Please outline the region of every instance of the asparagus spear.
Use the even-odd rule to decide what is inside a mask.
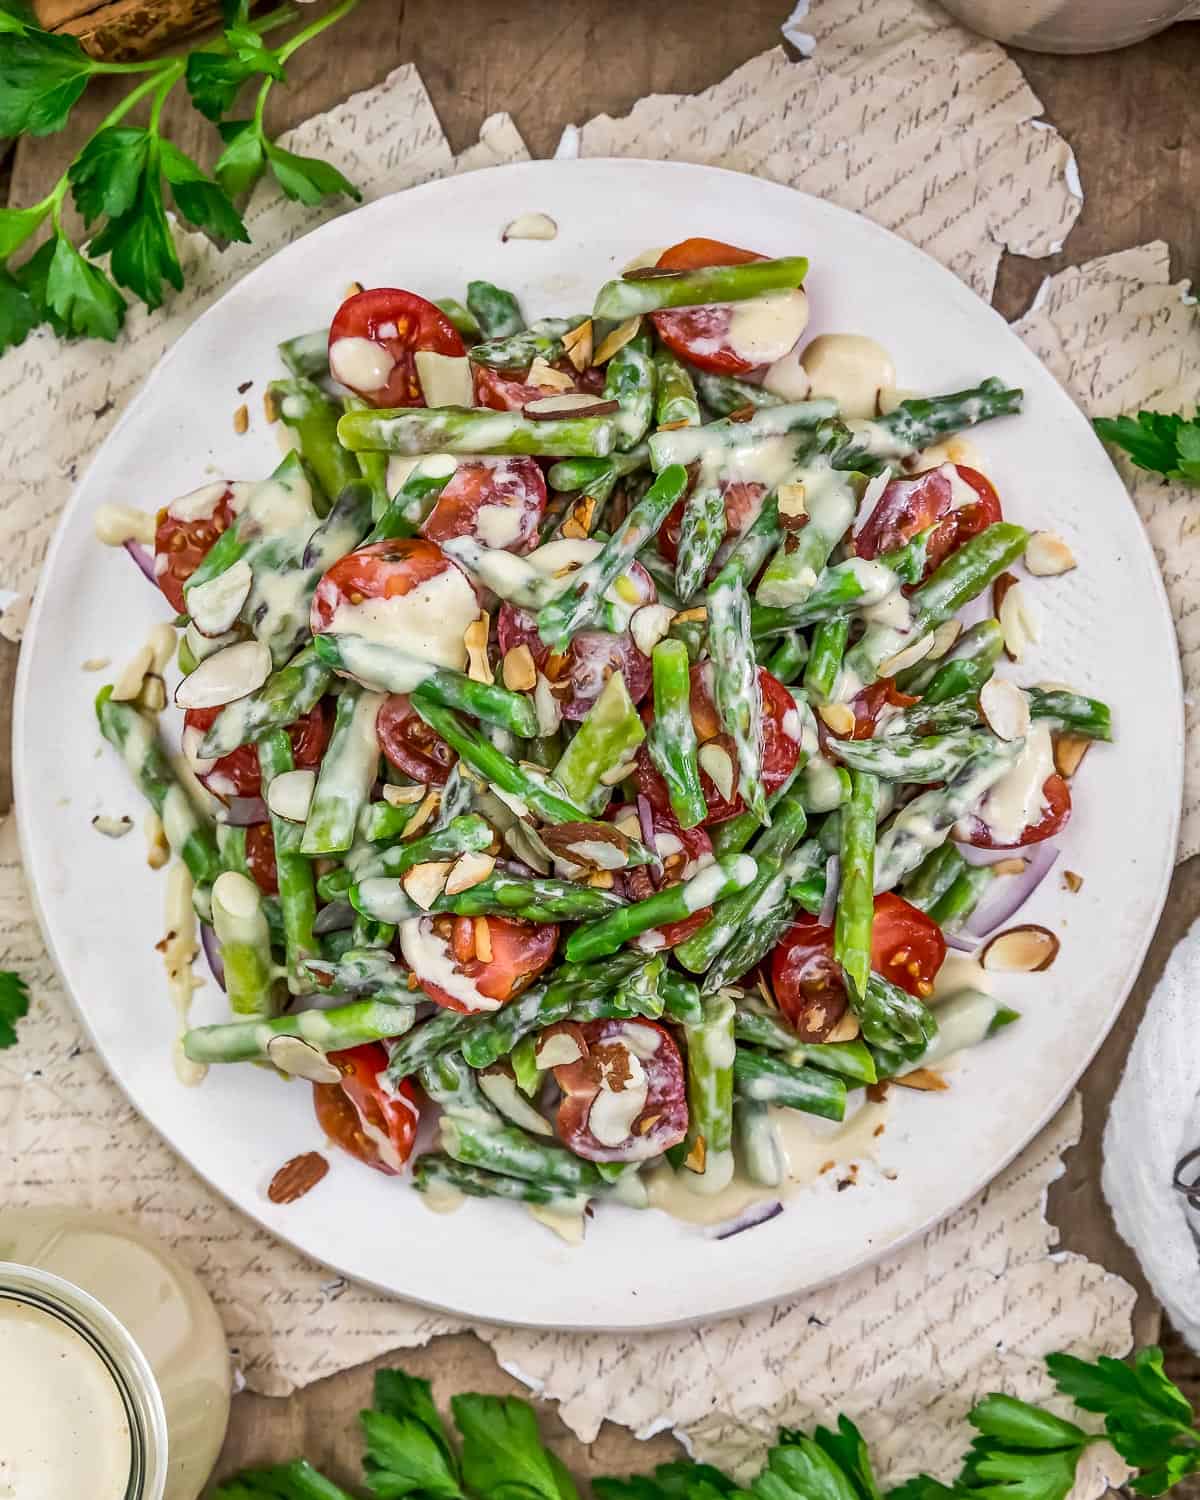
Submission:
[[[702,463],[698,483],[686,500],[680,525],[674,589],[685,605],[703,584],[709,569],[726,535],[727,521],[723,493],[719,482]]]
[[[774,1103],[837,1121],[844,1119],[847,1092],[844,1080],[835,1074],[800,1064],[793,1064],[769,1054],[758,1053],[746,1047],[737,1047],[734,1065],[735,1090],[740,1097],[763,1103]]]
[[[648,333],[639,332],[611,357],[606,367],[605,399],[618,401],[621,409],[614,419],[617,432],[616,446],[619,451],[630,451],[640,444],[650,427],[654,406],[655,384],[655,367],[651,355],[651,343]]]
[[[571,801],[593,813],[601,811],[611,793],[603,778],[624,763],[645,737],[645,729],[625,686],[623,674],[617,670],[611,674],[601,692],[589,709],[554,770],[554,778]]]
[[[778,944],[801,898],[794,893],[797,885],[814,884],[814,888],[807,898],[807,907],[818,911],[823,901],[825,855],[816,840],[810,840],[801,846],[768,878],[742,924],[712,961],[704,980],[704,992],[709,995],[738,980],[753,969]],[[815,889],[815,878],[819,876],[820,890]]]
[[[484,336],[489,339],[511,338],[522,331],[525,325],[519,306],[513,294],[486,281],[479,280],[468,282],[467,306]]]
[[[698,426],[701,422],[695,387],[691,374],[670,350],[662,348],[654,356],[656,380],[655,422],[658,427]]]
[[[299,848],[307,856],[327,855],[346,851],[351,847],[361,811],[365,807],[378,772],[380,753],[375,727],[376,719],[384,701],[384,696],[347,685],[338,698],[334,729],[321,765]]]
[[[875,1063],[867,1046],[860,1040],[842,1043],[801,1044],[794,1032],[759,1002],[746,1000],[738,1002],[735,1024],[735,1036],[738,1041],[772,1052],[785,1053],[784,1060],[794,1066],[809,1065],[842,1076],[860,1084],[874,1083],[877,1078]]]
[[[965,630],[945,657],[938,660],[926,660],[896,675],[897,686],[902,692],[928,696],[936,680],[955,663],[976,663],[987,672],[979,684],[984,681],[1003,653],[1003,633],[996,619],[987,619]]]
[[[220,945],[225,974],[225,988],[234,1014],[262,1019],[273,1015],[278,1007],[268,925],[263,910],[262,894],[254,881],[239,873],[228,871],[218,875],[212,889],[213,924]]]
[[[771,1116],[769,1103],[738,1096],[734,1102],[733,1114],[735,1134],[745,1172],[751,1181],[764,1186],[779,1187],[787,1177],[787,1164],[779,1132]]]
[[[763,386],[738,379],[732,376],[698,370],[696,377],[699,394],[707,407],[719,417],[727,416],[736,411],[742,411],[749,407],[757,408],[784,404],[783,399],[766,390]]]
[[[464,814],[451,819],[446,826],[421,837],[381,849],[357,871],[362,880],[381,875],[399,877],[420,863],[458,859],[461,854],[485,851],[492,844],[494,836],[491,826],[478,814]]]
[[[329,995],[359,997],[366,996],[392,1005],[411,1004],[415,990],[408,971],[394,959],[386,949],[365,948],[354,945],[332,960],[323,956],[306,960],[303,966],[310,980],[310,985]]]
[[[312,866],[301,852],[304,829],[298,824],[271,813],[271,821],[286,953],[289,989],[294,993],[303,993],[309,986],[303,962],[319,953],[319,945],[313,929],[316,913],[316,902]],[[264,796],[269,796],[271,781],[295,768],[291,740],[285,729],[271,731],[258,742],[257,751]]]
[[[367,1042],[389,1039],[403,1035],[413,1026],[413,1005],[364,1000],[329,1009],[311,1009],[269,1019],[252,1019],[193,1028],[183,1035],[184,1054],[193,1061],[204,1063],[225,1063],[269,1060],[268,1045],[277,1036],[297,1037],[324,1053],[350,1048]]]
[[[682,829],[689,829],[702,823],[707,815],[707,807],[700,780],[697,756],[697,739],[690,711],[690,684],[688,651],[681,642],[665,638],[653,647],[652,662],[655,717],[648,737],[647,746],[651,759],[666,782],[672,810]]]
[[[1111,712],[1108,705],[1099,700],[1063,690],[1042,689],[1034,687],[1028,691],[1032,719],[1048,721],[1053,729],[1092,739],[1107,741],[1112,739]]]
[[[428,409],[403,409],[345,412],[338,424],[338,439],[347,449],[382,451],[414,455],[442,452],[493,455],[529,455],[545,457],[606,457],[613,449],[617,432],[613,420],[603,417],[571,417],[537,420],[516,413],[466,407],[448,406]]]
[[[469,343],[476,343],[482,339],[483,331],[478,320],[473,312],[457,299],[448,297],[435,300],[435,305],[440,309],[463,339]]]
[[[647,279],[620,279],[605,283],[597,294],[592,317],[621,320],[662,309],[745,300],[770,291],[791,289],[802,285],[808,268],[808,259],[796,256],[724,266],[705,267]]]
[[[437,897],[429,911],[459,915],[506,915],[534,922],[580,921],[603,916],[621,907],[622,899],[612,892],[545,877],[525,878],[497,872],[466,891]],[[424,914],[395,878],[369,877],[349,887],[349,897],[356,910],[379,921],[398,923]]]
[[[950,886],[929,908],[929,915],[940,926],[952,931],[958,929],[973,913],[993,879],[997,878],[991,866],[966,866],[958,875]]]
[[[763,729],[761,685],[751,640],[750,603],[742,569],[737,562],[729,562],[717,577],[708,593],[708,644],[713,666],[713,687],[715,703],[721,722],[734,741],[738,763],[738,790],[748,809],[762,823],[769,822],[762,772]]]
[[[825,704],[830,701],[840,672],[849,634],[850,619],[848,614],[834,615],[820,622],[814,630],[804,677],[804,689],[812,701]]]
[[[339,495],[347,484],[361,477],[355,458],[337,441],[336,427],[343,408],[310,379],[296,378],[289,381],[272,381],[268,388],[277,405],[282,421],[295,432],[300,454],[309,466],[325,495],[331,499]]]
[[[903,1057],[918,1055],[930,1045],[937,1034],[937,1023],[933,1013],[921,1000],[877,974],[872,973],[861,998],[851,992],[849,1001],[860,1021],[863,1037],[870,1046],[900,1053]]]
[[[687,1094],[689,1118],[685,1164],[689,1168],[688,1185],[700,1193],[718,1193],[732,1181],[734,1161],[732,1149],[735,1046],[734,1035],[735,1005],[729,994],[715,994],[704,1000],[701,1021],[684,1029],[687,1043]]]
[[[878,778],[866,772],[853,769],[851,797],[841,812],[841,880],[838,894],[835,923],[834,956],[845,972],[852,994],[864,994],[871,965],[871,939],[873,923],[874,867],[879,791]]]
[[[810,587],[806,587],[802,603],[782,606],[761,603],[764,589],[760,586],[751,617],[752,634],[757,639],[775,636],[855,610],[879,603],[894,593],[899,586],[899,577],[880,561],[852,558],[824,569]],[[804,538],[812,528],[811,522],[799,535]],[[788,560],[799,555],[788,553]]]
[[[567,1192],[539,1181],[508,1176],[468,1165],[439,1152],[425,1152],[417,1159],[413,1168],[413,1185],[418,1192],[429,1193],[443,1188],[472,1197],[494,1197],[569,1212],[584,1209],[588,1195]]]
[[[674,464],[690,464],[713,459],[725,449],[730,455],[759,447],[765,438],[795,435],[798,452],[812,441],[811,433],[823,423],[836,416],[836,403],[824,399],[800,403],[787,403],[780,406],[761,410],[746,422],[721,421],[696,428],[658,431],[648,441],[651,465],[657,473]]]
[[[573,318],[560,318],[550,317],[538,320],[528,328],[502,337],[493,337],[472,346],[469,357],[472,362],[501,370],[527,370],[536,358],[541,358],[549,364],[563,355],[562,336],[585,320],[582,314]]]
[[[957,879],[967,868],[966,861],[953,843],[945,843],[931,851],[913,871],[901,881],[900,890],[905,900],[923,911],[930,912],[951,888]]]
[[[615,480],[645,467],[649,461],[648,448],[643,444],[639,444],[627,451],[617,451],[605,458],[570,458],[560,460],[551,466],[547,474],[547,482],[552,489],[558,492],[587,491],[603,479]]]
[[[837,467],[872,472],[889,460],[906,457],[948,435],[997,417],[1021,412],[1023,393],[1020,389],[1006,388],[1000,380],[991,377],[974,388],[941,396],[905,400],[891,413],[872,421],[852,423],[853,433],[833,455]]]
[[[458,468],[452,455],[431,454],[418,461],[397,492],[378,515],[372,530],[366,539],[367,543],[417,535]],[[360,458],[384,456],[360,454]]]
[[[323,378],[329,375],[328,353],[329,333],[327,328],[321,328],[285,341],[278,346],[278,351],[285,366],[295,377],[315,380]]]
[[[829,749],[852,770],[869,773],[888,781],[927,783],[947,780],[977,755],[990,749],[995,739],[988,733],[966,730],[954,733],[919,737],[889,734],[868,740],[831,739]]]
[[[786,685],[793,683],[800,675],[810,657],[810,647],[801,629],[793,629],[782,636],[774,650],[764,663],[767,670],[775,677]]]
[[[463,1115],[442,1115],[440,1145],[452,1159],[465,1165],[536,1182],[548,1188],[574,1193],[594,1193],[603,1191],[606,1183],[594,1164],[576,1156],[564,1147],[533,1137],[515,1126],[482,1124]]]
[[[333,674],[319,659],[314,645],[310,643],[295,655],[289,662],[272,673],[261,688],[223,707],[200,743],[198,754],[204,758],[215,759],[231,753],[242,745],[296,722],[312,709],[328,689]]]

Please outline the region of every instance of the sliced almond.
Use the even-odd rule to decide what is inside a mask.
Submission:
[[[204,660],[176,689],[175,703],[183,709],[218,707],[247,695],[263,685],[272,670],[271,654],[266,645],[255,639],[227,647]]]
[[[614,876],[611,872],[603,870],[597,870],[588,875],[585,884],[589,887],[595,889],[609,890],[613,889],[615,882]]]
[[[859,1019],[848,1007],[841,1018],[831,1030],[826,1038],[826,1042],[835,1043],[848,1042],[856,1040],[860,1034],[861,1029]]]
[[[703,1135],[698,1135],[692,1145],[684,1161],[685,1167],[696,1173],[704,1173],[707,1154],[706,1139]]]
[[[1083,877],[1079,874],[1071,870],[1064,870],[1062,877],[1064,887],[1071,893],[1077,893],[1083,886]]]
[[[364,289],[363,284],[357,280],[352,280],[347,287],[343,299],[344,300],[362,293]]]
[[[403,887],[412,900],[426,912],[443,892],[452,865],[450,861],[431,861],[415,865],[400,878]]]
[[[569,416],[574,417],[595,417],[611,414],[619,410],[619,403],[582,392],[570,392],[537,399],[524,405],[523,412],[526,417],[533,420],[554,420]]]
[[[280,403],[277,395],[268,385],[263,394],[263,408],[265,420],[268,425],[274,425],[280,418]]]
[[[488,657],[488,642],[490,626],[490,616],[485,611],[465,630],[463,638],[468,655],[468,676],[473,680],[490,685],[494,683],[495,679]]]
[[[543,665],[544,674],[551,683],[555,683],[561,680],[569,668],[569,654],[561,652],[551,652]]]
[[[617,786],[631,774],[636,764],[635,758],[631,757],[620,762],[601,775],[600,780],[601,784],[608,787]]]
[[[170,860],[171,852],[161,818],[152,808],[147,810],[144,827],[147,849],[147,863],[150,868],[157,870],[165,867]]]
[[[933,647],[928,654],[927,660],[933,660],[940,659],[953,647],[962,631],[962,623],[956,619],[949,619],[938,626],[933,633]]]
[[[650,656],[655,646],[667,636],[674,617],[672,609],[660,604],[649,604],[637,609],[630,621],[630,632],[637,647],[645,655]]]
[[[856,720],[853,710],[845,703],[832,703],[818,706],[817,711],[822,720],[833,733],[842,736],[850,735],[855,728]]]
[[[447,895],[456,895],[472,888],[488,878],[495,869],[496,861],[493,855],[481,852],[469,852],[462,855],[454,864],[446,880],[444,890]]]
[[[1002,632],[1006,654],[1014,661],[1022,660],[1030,645],[1037,641],[1039,634],[1038,623],[1023,585],[1019,581],[1015,581],[1005,589],[999,606],[998,617]]]
[[[148,673],[144,677],[139,691],[134,701],[139,711],[153,715],[162,712],[167,704],[167,694],[165,681],[162,676],[156,673]]]
[[[1078,565],[1074,555],[1064,540],[1053,532],[1037,531],[1031,535],[1023,557],[1024,565],[1033,576],[1057,576],[1072,570]]]
[[[589,317],[563,335],[561,341],[568,360],[577,371],[582,372],[591,364],[593,353],[593,323]]]
[[[318,1049],[299,1037],[282,1035],[271,1037],[266,1046],[267,1059],[281,1072],[317,1083],[340,1083],[342,1078],[341,1070]]]
[[[1062,732],[1054,738],[1053,756],[1056,769],[1060,775],[1069,780],[1077,771],[1092,742],[1085,737]]]
[[[529,385],[557,390],[563,392],[575,392],[575,383],[572,377],[565,372],[557,369],[546,361],[542,356],[536,356],[530,366],[524,382]]]
[[[1028,973],[1041,972],[1049,968],[1057,956],[1060,946],[1057,936],[1044,927],[1032,924],[1025,924],[995,935],[987,942],[980,956],[981,967],[991,972]]]
[[[107,837],[114,839],[123,837],[131,831],[133,826],[133,820],[127,815],[114,816],[98,814],[92,817],[91,822],[96,831]]]
[[[554,1133],[551,1125],[520,1092],[511,1068],[503,1063],[497,1063],[479,1072],[477,1076],[481,1091],[500,1113],[513,1123],[537,1135],[550,1136]]]
[[[504,686],[512,692],[523,692],[531,690],[536,686],[538,671],[529,647],[526,643],[510,648],[503,658],[502,671]]]
[[[943,1076],[933,1069],[919,1068],[906,1074],[895,1077],[891,1081],[902,1087],[920,1091],[946,1091],[949,1086]]]
[[[186,592],[187,608],[197,629],[203,635],[210,638],[224,634],[234,626],[249,595],[253,582],[253,574],[249,563],[243,556],[223,572]]]
[[[501,236],[502,243],[511,240],[537,240],[548,241],[556,238],[558,231],[557,223],[546,214],[538,212],[521,214],[504,227]]]
[[[535,1061],[538,1068],[543,1071],[562,1066],[568,1066],[588,1055],[588,1046],[583,1031],[577,1022],[558,1022],[544,1029],[539,1033],[535,1046]]]
[[[629,841],[614,825],[596,821],[565,823],[545,828],[541,832],[541,839],[558,858],[571,865],[582,869],[610,871],[627,867],[630,845]]]
[[[728,801],[732,799],[735,777],[733,761],[724,747],[713,741],[700,746],[697,754],[699,765],[708,775],[724,800]]]
[[[781,485],[777,489],[778,512],[781,524],[786,530],[797,530],[808,522],[806,491],[804,483],[794,482]]]
[[[113,701],[125,702],[135,700],[141,691],[144,679],[152,669],[154,661],[153,647],[147,643],[138,649],[122,668],[115,682],[110,696]]]
[[[539,735],[546,738],[555,734],[562,723],[562,709],[552,689],[551,683],[544,673],[539,671],[534,689],[534,703]]]
[[[385,802],[394,807],[410,806],[421,802],[428,794],[428,789],[420,784],[402,785],[385,784],[382,789],[382,797]]]
[[[613,821],[613,826],[628,838],[635,841],[641,839],[641,830],[640,821],[636,812],[627,812]]]
[[[622,279],[629,281],[674,279],[678,279],[684,274],[681,269],[660,266],[655,263],[631,264],[622,271]],[[656,259],[662,254],[658,251]]]
[[[474,920],[474,937],[476,958],[482,963],[491,963],[494,956],[490,927],[486,916],[477,916]]]
[[[440,806],[441,792],[430,788],[425,794],[412,817],[404,827],[404,838],[408,839],[421,829],[435,814]]]
[[[605,363],[636,336],[640,328],[641,320],[640,315],[623,321],[606,336],[593,355],[592,364],[598,366]]]
[[[996,862],[990,867],[993,875],[1011,876],[1023,874],[1026,868],[1026,861],[1019,857],[1011,857]]]
[[[247,405],[243,403],[235,411],[233,415],[233,427],[236,434],[241,435],[245,434],[249,425],[249,415]]]
[[[932,651],[934,644],[933,634],[929,633],[921,637],[888,658],[879,666],[879,676],[892,676],[923,661]]]
[[[280,1205],[293,1202],[304,1196],[324,1178],[330,1170],[328,1160],[319,1152],[311,1151],[292,1158],[275,1173],[267,1190],[267,1196],[271,1202]]]
[[[471,406],[474,400],[474,387],[471,363],[465,355],[459,356],[442,354],[431,350],[418,350],[414,357],[416,372],[426,407]]]
[[[674,616],[672,622],[673,624],[688,623],[701,623],[707,621],[707,606],[698,606],[677,612]]]
[[[1007,679],[992,677],[984,685],[979,694],[979,708],[984,721],[997,737],[1007,742],[1023,738],[1029,730],[1031,719],[1028,697],[1016,684]]]
[[[266,798],[268,807],[273,814],[293,823],[303,823],[307,820],[316,784],[316,772],[311,769],[294,769],[277,775],[270,783]]]

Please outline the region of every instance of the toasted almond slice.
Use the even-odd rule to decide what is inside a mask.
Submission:
[[[558,227],[555,221],[544,213],[532,212],[520,215],[504,227],[501,236],[502,243],[512,240],[535,240],[550,241],[557,237]]]
[[[1026,866],[1026,861],[1019,857],[1012,857],[998,861],[990,866],[993,875],[1019,875],[1024,873]]]
[[[140,694],[146,674],[151,671],[154,663],[153,647],[148,643],[138,649],[122,668],[114,684],[111,695],[112,701],[132,701]]]
[[[330,1169],[328,1160],[319,1152],[311,1151],[292,1158],[277,1170],[267,1188],[267,1196],[272,1203],[281,1205],[296,1201],[307,1193],[325,1177]]]
[[[730,756],[723,746],[711,741],[700,746],[697,753],[699,765],[710,777],[723,799],[727,801],[732,799],[735,777],[734,765]]]
[[[265,419],[268,425],[274,425],[280,418],[280,405],[278,395],[268,386],[263,392],[263,409]]]
[[[606,336],[593,355],[592,364],[598,366],[605,363],[637,335],[641,324],[641,315],[623,321]]]
[[[316,772],[311,769],[294,769],[276,776],[271,782],[267,794],[267,805],[272,813],[292,823],[303,823],[307,819],[316,783]]]
[[[707,621],[707,606],[697,606],[676,613],[673,617],[672,624],[694,622],[699,623]]]
[[[1053,751],[1055,766],[1060,775],[1069,780],[1077,771],[1092,742],[1085,737],[1061,732],[1055,737]]]
[[[468,655],[468,676],[473,680],[490,685],[494,683],[495,679],[488,657],[488,641],[490,626],[490,617],[487,612],[482,612],[478,618],[469,625],[464,633],[463,639]]]
[[[442,894],[452,865],[450,861],[430,861],[414,866],[402,876],[402,885],[409,896],[425,911],[430,910],[435,900]]]
[[[218,707],[247,695],[263,685],[271,671],[271,653],[265,644],[255,639],[227,647],[206,658],[176,687],[175,704],[184,709]]]
[[[440,806],[441,794],[439,790],[431,789],[426,792],[424,797],[412,817],[405,826],[403,835],[406,840],[416,833],[432,818]]]
[[[134,701],[139,710],[152,715],[162,712],[167,704],[167,694],[165,681],[161,675],[151,672],[144,677],[139,691]]]
[[[581,372],[590,365],[593,353],[593,323],[589,317],[562,336],[562,345],[569,361],[576,370]]]
[[[987,725],[998,738],[1007,742],[1021,738],[1028,732],[1031,719],[1028,697],[1016,684],[1007,679],[992,677],[984,685],[979,694],[980,711]]]
[[[1083,887],[1083,877],[1075,871],[1069,870],[1064,870],[1062,878],[1064,887],[1071,893],[1076,893]]]
[[[556,733],[562,722],[562,713],[561,706],[555,696],[550,682],[544,673],[539,671],[534,689],[534,703],[539,736],[549,737]]]
[[[402,785],[385,784],[382,789],[382,799],[390,805],[397,807],[415,805],[428,795],[428,789],[422,784]]]
[[[1025,924],[1005,931],[992,937],[985,946],[980,956],[981,967],[991,972],[1030,973],[1041,972],[1050,967],[1059,953],[1060,943],[1056,935],[1044,927],[1032,924]]]
[[[650,604],[637,609],[630,621],[630,632],[637,647],[644,654],[649,656],[657,644],[667,636],[674,617],[672,609],[660,604]]]
[[[678,279],[683,275],[683,271],[677,268],[663,267],[654,263],[644,264],[631,264],[622,271],[622,280],[633,281],[660,279]]]
[[[860,1024],[858,1018],[848,1007],[825,1039],[828,1042],[849,1042],[857,1039],[860,1033]]]
[[[572,377],[565,372],[557,369],[546,361],[542,356],[536,356],[530,366],[524,384],[566,392],[575,392],[575,383]]]
[[[243,403],[235,411],[233,415],[233,427],[236,435],[244,435],[249,428],[249,416],[247,404]]]
[[[933,634],[929,633],[919,638],[890,657],[882,663],[879,669],[879,676],[892,676],[924,660],[932,651],[934,644]]]
[[[115,839],[123,837],[132,830],[133,822],[129,816],[124,814],[117,816],[98,814],[92,817],[91,822],[94,829],[107,837]]]
[[[451,406],[471,406],[474,400],[474,388],[472,368],[468,357],[442,354],[432,350],[418,350],[414,357],[416,372],[426,406],[432,408]]]
[[[943,1076],[935,1070],[926,1068],[918,1068],[906,1074],[895,1077],[891,1081],[902,1087],[920,1091],[946,1091],[949,1086]]]
[[[631,757],[622,761],[601,775],[600,782],[606,786],[617,786],[632,773],[636,763],[635,758]]]
[[[364,289],[363,284],[357,280],[352,280],[347,287],[343,299],[344,300],[362,293]]]
[[[589,1050],[583,1031],[577,1022],[557,1022],[539,1032],[535,1047],[535,1061],[538,1068],[543,1071],[572,1064],[587,1056]]]
[[[1075,556],[1065,541],[1055,533],[1044,531],[1035,531],[1030,538],[1023,557],[1024,565],[1033,576],[1057,576],[1072,570],[1077,566]]]
[[[853,731],[856,721],[854,713],[847,703],[831,703],[818,706],[817,711],[822,720],[830,730],[839,735],[848,735]]]
[[[474,920],[474,937],[476,958],[481,962],[488,963],[493,961],[494,954],[489,923],[485,916],[477,916]]]
[[[933,660],[940,659],[953,647],[962,631],[962,623],[956,619],[949,619],[938,626],[933,633],[933,647],[928,654],[927,660]]]
[[[165,867],[170,860],[171,852],[161,817],[152,808],[147,810],[144,827],[147,849],[147,863],[150,868],[157,870]]]
[[[551,1125],[520,1092],[510,1066],[505,1063],[497,1063],[477,1073],[480,1090],[501,1114],[518,1126],[538,1135],[550,1136],[554,1133]]]
[[[619,403],[582,392],[570,392],[541,398],[527,403],[523,408],[524,415],[531,420],[555,420],[567,417],[595,417],[611,414],[619,410]]]
[[[641,838],[641,829],[639,820],[635,811],[624,814],[616,819],[613,826],[628,838],[636,841]]]
[[[187,606],[198,631],[209,638],[221,635],[233,628],[249,595],[253,582],[253,574],[249,563],[243,556],[223,572],[187,591]]]
[[[609,871],[625,868],[628,864],[629,840],[613,825],[596,821],[565,823],[543,829],[541,835],[543,842],[559,858],[581,868]]]
[[[282,1035],[273,1037],[267,1042],[266,1051],[269,1061],[282,1072],[318,1083],[339,1083],[342,1078],[341,1071],[318,1049],[299,1037]]]
[[[552,683],[556,683],[563,677],[567,670],[569,662],[569,654],[562,652],[551,652],[543,665],[543,670],[548,680]]]
[[[690,1170],[697,1173],[704,1173],[707,1155],[706,1138],[702,1135],[698,1135],[692,1145],[684,1161],[684,1165]]]
[[[797,529],[796,525],[791,523],[805,523],[808,518],[806,491],[805,484],[798,482],[782,484],[777,490],[778,512],[782,524],[788,529]]]
[[[456,895],[474,887],[490,876],[495,868],[496,862],[494,855],[480,852],[468,852],[459,857],[447,877],[444,889],[447,895]]]
[[[502,671],[504,686],[512,692],[521,692],[532,690],[536,686],[538,671],[529,646],[523,643],[510,649],[503,658]]]
[[[1030,645],[1037,641],[1039,634],[1038,623],[1023,585],[1015,580],[1004,590],[998,611],[998,618],[1002,632],[1006,654],[1014,661],[1021,661]]]
[[[585,883],[591,888],[608,890],[612,889],[615,883],[613,874],[608,871],[600,870],[591,872],[588,876]]]

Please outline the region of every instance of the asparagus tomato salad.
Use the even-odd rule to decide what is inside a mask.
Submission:
[[[1017,683],[1037,583],[1075,565],[1064,541],[1005,520],[1002,501],[961,432],[1021,411],[1021,392],[991,378],[957,392],[899,399],[886,351],[858,334],[805,339],[807,262],[692,238],[601,286],[590,314],[527,321],[513,294],[477,280],[459,303],[383,286],[353,293],[326,328],[288,340],[268,401],[291,446],[268,479],[209,483],[156,513],[107,515],[105,539],[124,543],[177,614],[181,738],[159,739],[160,677],[106,686],[95,704],[101,732],[123,757],[187,873],[229,1019],[186,1031],[183,1051],[197,1065],[253,1061],[311,1080],[320,1127],[359,1160],[431,1194],[500,1197],[576,1218],[593,1199],[642,1206],[665,1177],[718,1201],[735,1177],[769,1190],[789,1180],[780,1125],[796,1113],[838,1123],[884,1082],[936,1077],[936,1064],[1017,1018],[971,975],[1048,967],[1058,941],[1045,927],[1007,924],[1055,860],[1053,839],[1072,814],[1070,779],[1090,741],[1111,738],[1108,708],[1061,685]],[[948,946],[982,954],[960,983],[939,985]]]

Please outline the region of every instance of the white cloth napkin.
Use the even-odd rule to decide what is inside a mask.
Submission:
[[[1153,1290],[1172,1323],[1196,1353],[1200,1353],[1200,1254],[1186,1197],[1172,1185],[1178,1160],[1200,1145],[1200,1052],[1196,1024],[1200,1013],[1200,924],[1198,920],[1176,947],[1153,994],[1127,1060],[1125,1070],[1113,1102],[1104,1137],[1103,1189],[1119,1233],[1132,1247]]]

